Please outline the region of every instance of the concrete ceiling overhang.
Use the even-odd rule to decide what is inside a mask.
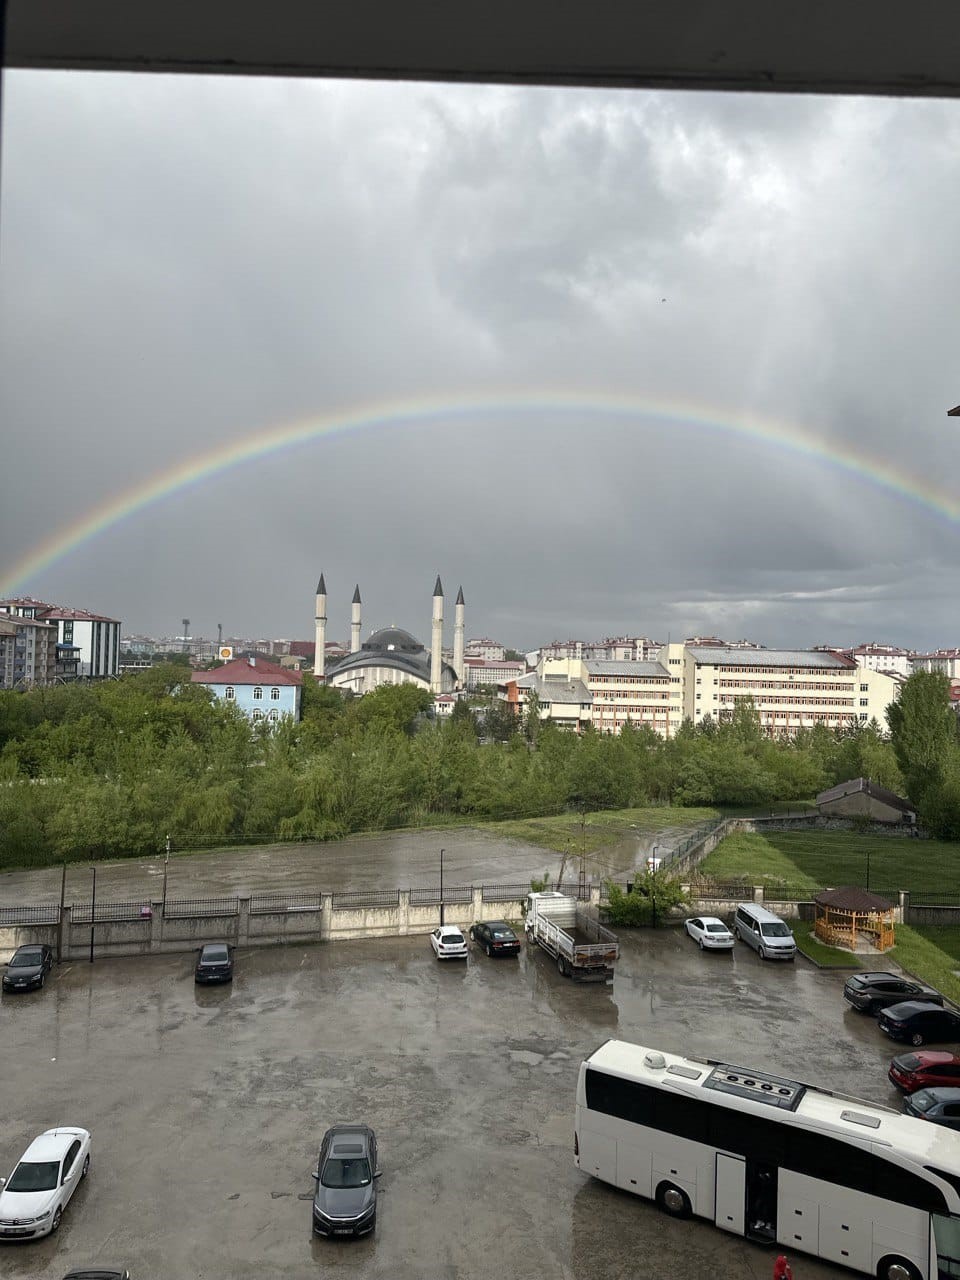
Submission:
[[[450,0],[223,0],[6,0],[5,65],[21,68],[493,82],[523,84],[876,94],[950,97],[960,94],[960,4],[955,0],[585,0],[496,0],[471,5]]]

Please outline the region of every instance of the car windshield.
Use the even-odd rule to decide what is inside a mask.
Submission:
[[[725,926],[720,923],[708,923],[705,927],[706,931],[714,933],[719,933],[724,934],[728,932]]]
[[[14,954],[9,963],[9,967],[35,967],[41,963],[41,953],[38,951],[30,952],[18,952]]]
[[[897,1065],[905,1070],[914,1071],[922,1066],[921,1059],[916,1055],[904,1055],[897,1060]]]
[[[221,946],[219,947],[206,947],[201,957],[204,962],[219,963],[225,963],[228,959],[228,952],[226,947]]]
[[[329,1188],[353,1188],[367,1185],[371,1179],[369,1163],[366,1158],[352,1158],[348,1159],[332,1157],[324,1164],[321,1179],[322,1185]]]
[[[59,1175],[59,1162],[54,1161],[46,1162],[20,1162],[6,1186],[5,1191],[29,1193],[57,1188]]]
[[[761,932],[763,936],[770,937],[790,937],[790,931],[788,927],[785,923],[779,921],[761,925]]]

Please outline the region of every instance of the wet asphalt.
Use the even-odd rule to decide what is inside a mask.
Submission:
[[[896,1100],[884,1073],[894,1049],[871,1020],[847,1009],[841,997],[843,974],[818,971],[806,962],[765,964],[740,943],[732,954],[701,954],[679,929],[622,934],[623,952],[613,987],[576,986],[558,975],[545,953],[524,950],[519,959],[491,960],[472,948],[467,963],[437,962],[425,936],[237,952],[233,987],[194,988],[191,956],[160,956],[64,964],[42,992],[0,1000],[0,1164],[7,1175],[33,1135],[60,1122],[91,1129],[93,1162],[55,1237],[34,1243],[0,1245],[0,1276],[62,1278],[71,1267],[114,1261],[129,1267],[134,1280],[342,1276],[404,1280],[477,1280],[481,1277],[616,1280],[627,1277],[770,1277],[775,1255],[699,1221],[675,1222],[647,1203],[586,1178],[572,1164],[575,1080],[581,1058],[609,1037],[742,1063],[889,1103]],[[377,1232],[368,1239],[342,1242],[312,1239],[309,1198],[320,1135],[330,1123],[358,1118],[377,1128],[383,1169]],[[799,1255],[792,1259],[797,1280],[849,1274]]]

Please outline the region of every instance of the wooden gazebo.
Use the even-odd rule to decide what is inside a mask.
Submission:
[[[813,896],[816,910],[815,935],[827,945],[858,951],[858,935],[866,935],[870,943],[882,952],[894,945],[894,904],[865,889],[851,886],[820,891]]]

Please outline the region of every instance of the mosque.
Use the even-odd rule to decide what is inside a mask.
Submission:
[[[386,684],[412,684],[436,694],[452,692],[464,685],[465,605],[461,586],[455,603],[453,665],[443,662],[443,589],[438,575],[433,595],[431,651],[406,631],[392,626],[374,632],[361,644],[361,598],[358,584],[352,600],[350,654],[327,664],[325,655],[326,615],[326,588],[322,572],[316,591],[316,643],[315,676],[319,682],[360,695]]]

